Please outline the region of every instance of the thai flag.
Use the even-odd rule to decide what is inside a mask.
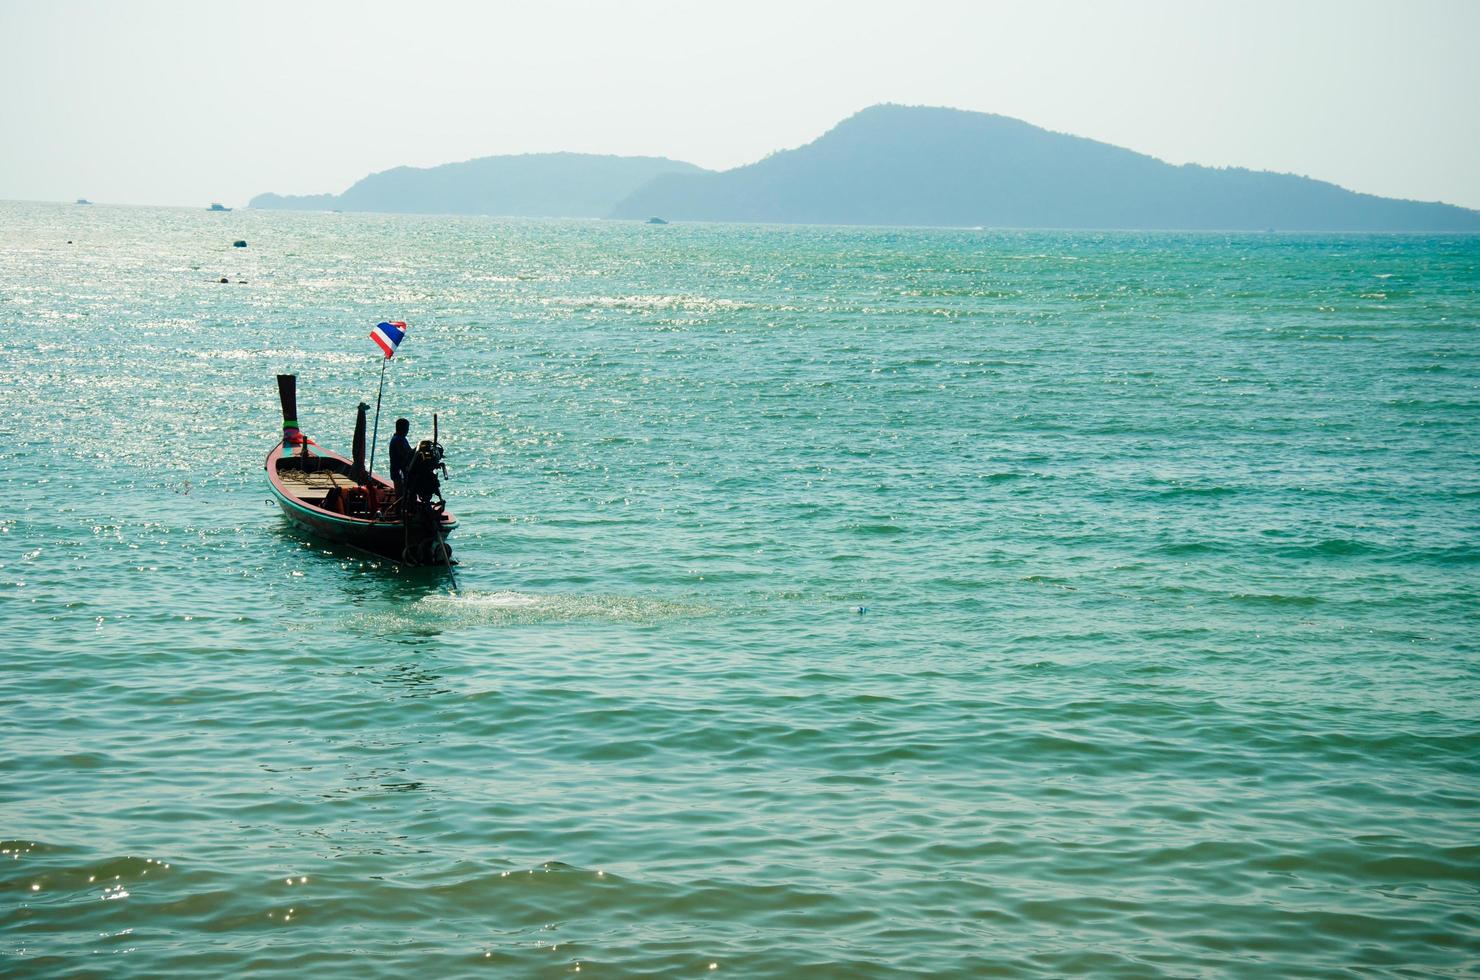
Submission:
[[[398,321],[380,322],[372,331],[370,335],[375,342],[384,351],[384,357],[388,359],[393,357],[408,328],[405,322]]]

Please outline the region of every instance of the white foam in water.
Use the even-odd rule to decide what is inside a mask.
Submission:
[[[646,597],[610,595],[536,594],[504,590],[493,592],[478,591],[431,595],[421,599],[417,606],[436,605],[435,614],[443,624],[460,620],[475,623],[519,623],[591,620],[613,622],[649,622],[662,619],[710,614],[713,610],[706,606]]]
[[[510,591],[503,591],[491,593],[483,593],[463,591],[450,596],[437,596],[429,598],[456,602],[467,605],[502,608],[518,608],[534,606],[540,604],[542,597],[534,595]]]

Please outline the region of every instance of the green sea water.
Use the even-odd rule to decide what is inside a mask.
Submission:
[[[624,976],[1475,976],[1480,957],[1480,238],[1040,233],[626,224],[0,204],[0,627],[0,975]],[[273,374],[296,372],[304,431],[341,451],[380,368],[368,329],[385,317],[411,325],[387,378],[385,416],[408,415],[419,438],[440,413],[462,589],[296,535],[269,502],[261,464],[281,424]]]

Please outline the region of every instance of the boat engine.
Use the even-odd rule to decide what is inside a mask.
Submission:
[[[445,502],[442,497],[438,472],[446,475],[443,447],[430,440],[422,440],[414,453],[405,475],[406,492],[412,503],[432,506],[440,513],[445,510]]]
[[[441,532],[442,516],[447,506],[441,492],[439,474],[446,475],[443,446],[432,440],[423,440],[418,446],[406,470],[402,511],[406,535],[403,559],[406,563],[416,565],[440,564],[451,560],[451,549]]]

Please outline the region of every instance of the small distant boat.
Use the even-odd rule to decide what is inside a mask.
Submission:
[[[219,203],[212,203],[207,210],[213,212],[228,212],[233,209],[226,207]]]
[[[665,225],[669,223],[668,221],[660,217],[653,216],[647,219],[647,224],[654,225]]]
[[[75,203],[78,205],[91,205],[93,202],[85,198],[78,198]]]
[[[296,375],[278,375],[278,384],[283,413],[283,438],[266,456],[265,467],[269,486],[284,515],[297,526],[327,540],[414,566],[453,564],[446,538],[458,525],[454,516],[446,511],[435,472],[442,468],[442,448],[435,437],[421,444],[410,468],[406,501],[397,500],[391,482],[368,472],[364,464],[367,405],[359,405],[350,459],[317,446],[297,428]]]

